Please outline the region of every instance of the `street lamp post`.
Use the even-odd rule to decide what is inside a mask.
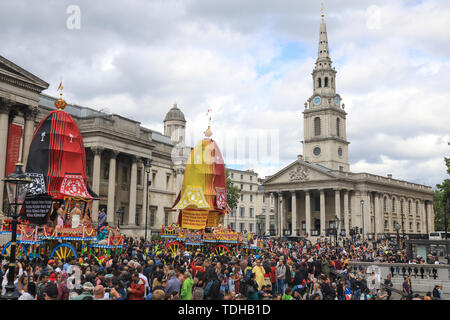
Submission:
[[[15,291],[14,279],[15,275],[16,253],[16,246],[18,217],[27,193],[29,184],[33,181],[22,170],[23,163],[16,163],[16,167],[15,171],[2,180],[6,182],[8,198],[11,207],[15,207],[13,211],[8,211],[12,213],[12,232],[10,248],[10,255],[8,269],[8,282],[5,287],[6,293],[0,297],[3,300],[17,300],[19,297]]]
[[[150,187],[152,182],[149,177],[149,176],[151,169],[151,160],[146,160],[144,166],[145,164],[145,171],[147,175],[146,195],[146,199],[147,199],[146,203],[145,214],[145,235],[144,240],[146,243],[147,239],[148,219],[149,197],[149,187]]]
[[[364,242],[365,234],[365,228],[364,223],[365,225],[364,212],[364,200],[361,200],[361,204],[362,220],[362,239]]]
[[[401,227],[399,223],[395,222],[394,227],[396,229],[397,235],[397,246],[399,250],[400,248],[400,242],[399,231]]]
[[[339,224],[340,220],[338,216],[336,214],[334,221],[335,219],[335,239],[336,245],[337,247],[338,240],[338,236]]]

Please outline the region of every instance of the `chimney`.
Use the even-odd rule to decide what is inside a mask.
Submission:
[[[392,174],[387,174],[387,177],[390,179],[392,179]]]

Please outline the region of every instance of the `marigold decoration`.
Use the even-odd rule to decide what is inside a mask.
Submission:
[[[220,151],[215,141],[210,138],[212,134],[210,127],[204,132],[208,138],[205,138],[198,143],[191,152],[186,168],[181,190],[177,197],[171,210],[179,210],[178,223],[182,228],[197,230],[203,229],[206,227],[214,227],[218,225],[220,219],[229,209],[226,203],[226,186],[225,165]]]

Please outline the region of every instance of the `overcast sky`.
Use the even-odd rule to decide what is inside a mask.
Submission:
[[[196,143],[207,126],[206,110],[212,108],[212,128],[220,148],[225,138],[233,135],[244,140],[266,130],[276,139],[276,157],[265,161],[227,161],[238,169],[253,168],[263,177],[274,173],[295,160],[302,151],[304,102],[312,95],[312,72],[317,54],[320,19],[320,0],[248,0],[74,1],[53,0],[43,1],[2,0],[0,14],[0,54],[49,83],[51,87],[45,93],[56,96],[59,82],[63,79],[66,101],[139,120],[142,125],[162,132],[164,116],[175,101],[186,116],[188,134]],[[385,176],[390,173],[396,178],[433,186],[448,177],[442,157],[450,155],[450,0],[324,0],[330,54],[337,71],[337,90],[346,105],[350,166],[352,172],[367,172]],[[80,10],[80,26],[75,25],[70,5],[76,5]]]

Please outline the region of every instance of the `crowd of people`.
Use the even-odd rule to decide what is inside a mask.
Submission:
[[[164,240],[143,241],[127,237],[124,250],[113,252],[110,256],[102,257],[87,254],[65,260],[53,259],[43,256],[31,260],[26,257],[17,262],[14,286],[20,300],[387,300],[392,299],[393,285],[390,274],[384,280],[374,271],[368,272],[364,269],[355,269],[348,265],[350,261],[410,263],[408,264],[439,263],[439,257],[418,257],[408,260],[405,250],[400,250],[386,241],[374,245],[368,242],[355,239],[342,239],[340,246],[330,242],[325,242],[265,240],[264,248],[258,251],[244,251],[217,255],[208,250],[192,249],[188,251],[179,250],[175,256],[165,249]],[[437,286],[423,297],[413,291],[408,274],[403,281],[401,299],[418,300],[444,299],[442,286]],[[1,261],[0,280],[2,295],[6,292],[8,273],[8,256],[3,256]]]

